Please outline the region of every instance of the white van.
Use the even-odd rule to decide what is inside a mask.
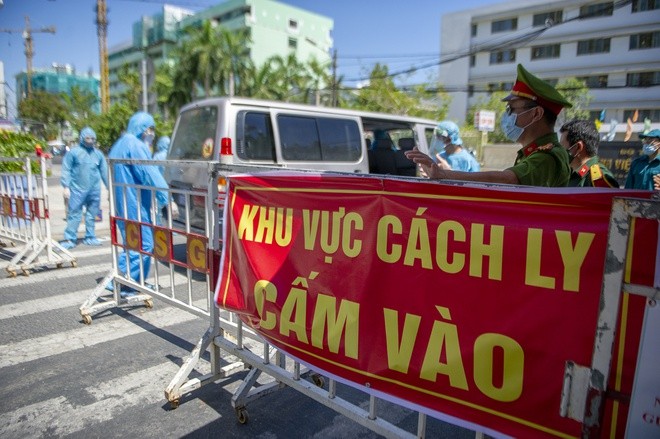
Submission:
[[[275,165],[284,168],[328,171],[416,176],[416,166],[403,153],[415,146],[427,153],[437,123],[433,120],[351,110],[232,97],[222,97],[197,101],[182,108],[177,119],[167,160],[224,161],[229,155],[233,164]],[[165,176],[171,188],[190,190],[206,190],[206,178],[191,170],[180,169],[175,166],[166,168]]]

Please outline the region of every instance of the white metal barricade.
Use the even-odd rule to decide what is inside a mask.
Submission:
[[[561,406],[562,415],[581,422],[583,426],[583,437],[599,437],[602,426],[602,408],[605,403],[609,375],[612,363],[612,357],[622,292],[643,296],[648,299],[647,306],[653,306],[660,297],[660,289],[626,282],[623,277],[629,253],[632,220],[636,218],[655,220],[660,221],[660,200],[646,200],[627,198],[614,198],[609,228],[608,241],[600,305],[591,367],[568,363],[566,368]]]
[[[133,160],[117,160],[109,159],[110,209],[109,218],[111,235],[112,267],[103,280],[92,292],[79,309],[85,324],[91,324],[93,315],[115,307],[130,306],[142,303],[151,309],[155,297],[171,305],[201,317],[209,317],[212,302],[209,298],[209,272],[207,260],[209,253],[207,233],[214,218],[214,210],[209,211],[209,218],[204,218],[200,228],[196,230],[193,216],[197,211],[193,206],[207,207],[208,193],[218,188],[204,188],[204,192],[190,188],[185,189],[165,189],[117,182],[115,176],[115,166],[139,167],[144,166],[173,166],[173,162],[161,162]],[[117,203],[126,206],[128,201],[127,193],[135,189],[139,205],[147,202],[151,207],[146,218],[140,209],[135,209],[136,215],[129,215],[127,208],[118,216]],[[177,167],[185,167],[189,172],[208,173],[208,164],[196,162],[176,162]],[[120,264],[130,267],[131,257],[138,268],[139,275],[131,277],[130,273],[121,273]],[[159,191],[167,194],[168,203],[165,209],[158,209],[157,195]],[[178,213],[173,207],[176,199],[182,206],[177,218],[172,217]],[[121,226],[125,229],[126,242],[117,229]],[[153,244],[150,248],[142,243],[149,239]],[[116,200],[118,193],[122,199]]]
[[[173,408],[178,406],[183,396],[207,384],[221,380],[231,373],[247,368],[249,371],[232,397],[231,402],[240,423],[248,422],[247,405],[252,401],[270,394],[279,389],[289,387],[377,433],[389,438],[424,437],[426,429],[426,414],[418,413],[417,432],[406,431],[382,417],[377,408],[379,399],[372,395],[365,395],[370,400],[367,408],[360,407],[339,395],[341,387],[335,379],[327,379],[266,342],[233,313],[210,306],[210,326],[196,345],[166,389],[164,394]],[[213,164],[209,166],[209,184],[207,212],[214,212],[207,217],[209,236],[209,256],[211,281],[208,285],[209,303],[213,304],[213,297],[221,247],[221,223],[223,216],[223,188],[234,173],[255,173],[273,171],[272,167]],[[206,350],[210,351],[211,372],[200,377],[188,378]],[[476,437],[482,437],[481,433],[476,433]],[[352,389],[353,396],[358,390]]]
[[[0,173],[0,238],[8,239],[11,244],[19,243],[24,245],[13,257],[5,269],[10,276],[15,276],[19,270],[27,276],[30,270],[37,266],[45,266],[54,265],[58,268],[69,262],[74,268],[77,264],[76,258],[58,243],[52,239],[49,212],[49,205],[46,160],[43,156],[37,162],[40,168],[39,174],[33,175],[31,167],[33,159],[27,158],[21,159],[0,157],[0,162],[12,164],[21,170]]]

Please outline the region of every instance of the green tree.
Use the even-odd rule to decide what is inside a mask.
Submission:
[[[120,100],[125,102],[130,106],[136,108],[141,108],[142,102],[142,84],[140,72],[138,72],[135,68],[128,64],[124,64],[119,70],[117,75],[119,82],[123,84],[124,88],[120,94]]]
[[[588,108],[590,103],[593,98],[585,82],[573,77],[560,81],[557,85],[557,89],[573,106],[570,108],[565,108],[559,115],[556,125],[557,129],[567,121],[574,119],[589,119],[589,112]]]
[[[45,152],[44,144],[31,134],[19,132],[17,133],[6,131],[0,131],[0,156],[12,158],[22,158],[34,155],[36,145],[40,144]],[[0,162],[0,172],[23,172],[23,162]],[[38,162],[32,160],[31,165],[31,169],[33,173],[39,172]]]
[[[103,152],[107,153],[116,140],[117,141],[127,127],[130,116],[136,112],[135,108],[131,106],[126,102],[119,102],[111,105],[108,111],[100,115],[92,127],[96,133],[97,137],[97,145]]]
[[[69,117],[69,109],[62,95],[50,93],[38,90],[33,92],[31,96],[22,100],[18,106],[18,110],[19,118],[30,127],[31,132],[48,139],[53,139],[57,137],[61,126]]]
[[[98,103],[98,99],[95,95],[88,91],[82,90],[75,85],[71,90],[70,94],[64,94],[63,98],[67,105],[69,114],[68,120],[75,129],[78,130],[82,129],[85,125],[90,125],[96,116],[92,109],[94,105]]]

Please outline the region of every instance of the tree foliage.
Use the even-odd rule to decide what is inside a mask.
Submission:
[[[31,134],[19,132],[0,131],[0,156],[14,158],[22,158],[34,155],[37,144],[41,144],[43,149],[43,143]],[[23,164],[20,162],[0,162],[0,172],[23,172]],[[33,161],[31,163],[32,173],[39,172],[38,163]]]
[[[574,107],[564,109],[558,117],[556,127],[558,128],[567,121],[574,119],[589,119],[589,112],[588,107],[593,97],[590,93],[588,88],[585,82],[573,77],[560,81],[557,86],[557,89]]]
[[[43,91],[33,91],[30,97],[24,99],[19,103],[18,108],[19,117],[30,127],[30,131],[36,135],[43,138],[50,139],[56,138],[59,131],[59,127],[69,118],[70,113],[67,105],[61,94],[50,93]]]

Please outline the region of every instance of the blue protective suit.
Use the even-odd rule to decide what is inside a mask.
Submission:
[[[166,160],[170,145],[170,138],[167,136],[163,136],[159,138],[156,146],[156,150],[153,155],[153,160]],[[158,166],[159,171],[164,174],[165,166]]]
[[[92,128],[86,127],[80,133],[79,144],[64,156],[62,163],[61,183],[63,187],[70,189],[70,196],[68,204],[67,225],[64,234],[65,240],[75,243],[77,239],[77,231],[81,220],[83,205],[86,211],[85,218],[85,239],[95,240],[95,219],[100,208],[101,180],[108,188],[108,172],[106,160],[102,152],[94,146],[96,135]],[[83,139],[92,138],[94,143],[87,145]]]
[[[152,223],[152,191],[143,189],[138,190],[133,186],[138,185],[167,189],[168,185],[156,166],[146,165],[114,164],[113,168],[114,184],[115,214],[117,218],[125,218],[146,223]],[[145,112],[137,112],[130,118],[126,132],[121,137],[112,147],[108,158],[117,159],[151,160],[151,155],[148,147],[142,139],[147,129],[155,125],[153,117]],[[128,251],[130,277],[140,284],[140,254],[135,251]],[[154,246],[152,230],[148,227],[141,226],[141,236],[142,248],[144,252],[151,253]],[[160,190],[155,192],[155,197],[159,208],[167,204],[168,200],[167,191]],[[151,256],[143,255],[142,260],[144,280],[148,276],[151,263]],[[126,259],[125,254],[120,254],[118,264],[119,271],[123,274],[127,274]],[[125,222],[118,220],[117,225],[120,231],[124,244],[126,241]],[[125,188],[122,184],[130,185]]]

